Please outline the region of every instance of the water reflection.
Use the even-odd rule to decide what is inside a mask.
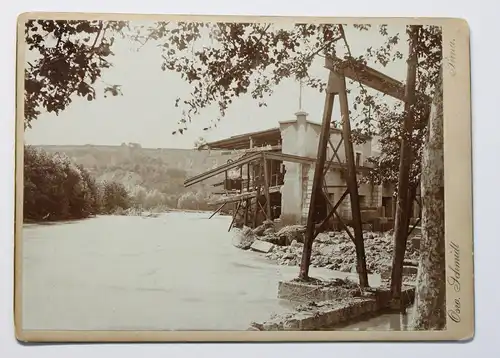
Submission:
[[[408,330],[409,320],[411,309],[406,309],[402,311],[386,311],[379,315],[374,317],[369,318],[365,318],[356,322],[340,327],[334,329],[336,330],[349,331],[349,330],[362,331],[378,330],[389,331],[404,331]]]

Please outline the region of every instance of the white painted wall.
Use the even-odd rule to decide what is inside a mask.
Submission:
[[[304,173],[308,173],[308,179],[311,180],[315,168],[311,167],[305,171],[304,165],[295,163],[285,163],[286,170],[282,192],[282,219],[288,223],[302,223],[310,200],[306,192],[308,186],[303,183]],[[315,158],[317,155],[321,126],[316,123],[307,120],[307,112],[297,112],[295,120],[280,123],[283,153]],[[370,184],[361,184],[359,190],[360,195],[366,196],[366,206],[381,205],[382,190],[376,189]],[[367,158],[376,153],[372,153],[372,142],[368,141],[363,144],[354,146],[354,152],[361,152],[360,164],[365,166]],[[345,181],[339,171],[330,171],[325,178],[328,186],[346,186]],[[340,211],[347,219],[350,215],[350,208],[349,195],[340,207]],[[328,192],[332,195],[335,202],[343,193],[346,188],[330,188]],[[342,138],[340,131],[332,131],[330,139],[335,148]],[[342,143],[337,152],[341,161],[345,163],[345,154],[344,143]],[[328,145],[327,158],[333,156],[333,149]]]

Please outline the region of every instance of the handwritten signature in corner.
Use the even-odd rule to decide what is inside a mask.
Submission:
[[[452,288],[456,295],[459,295],[461,290],[461,273],[460,252],[460,248],[457,243],[452,241],[449,245],[449,251],[453,258],[452,263],[448,265],[448,269],[449,273],[447,277],[447,281],[448,285]],[[461,301],[459,296],[453,299],[447,312],[449,317],[453,322],[457,323],[461,322]]]
[[[452,76],[455,76],[457,71],[456,70],[456,40],[452,39],[449,44],[450,46],[450,53],[448,57],[447,58],[447,66],[449,71]]]

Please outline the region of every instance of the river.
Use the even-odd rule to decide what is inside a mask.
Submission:
[[[23,234],[23,329],[47,330],[246,330],[252,321],[264,321],[274,313],[283,313],[293,309],[293,304],[276,298],[278,282],[298,276],[298,267],[278,266],[257,253],[239,250],[232,245],[232,235],[226,231],[231,219],[225,216],[218,216],[208,219],[209,214],[172,212],[153,218],[126,216],[103,216],[85,220],[51,224],[25,224]],[[386,329],[387,319],[366,322],[353,326],[348,329]],[[310,273],[316,277],[333,277],[331,270],[312,268]]]

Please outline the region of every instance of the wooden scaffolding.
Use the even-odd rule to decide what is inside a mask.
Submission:
[[[316,159],[270,151],[261,150],[260,152],[250,151],[236,160],[232,160],[225,164],[200,174],[185,181],[184,186],[187,187],[221,174],[226,174],[223,182],[216,184],[222,186],[225,190],[222,196],[214,200],[210,204],[219,205],[210,218],[223,209],[226,205],[231,203],[236,205],[232,215],[232,221],[228,230],[232,228],[239,216],[242,225],[256,227],[266,220],[273,220],[280,217],[281,209],[281,188],[284,183],[284,170],[283,163],[288,162],[299,163],[311,165],[315,164]],[[228,176],[230,170],[239,170],[239,176],[233,179]]]
[[[384,74],[365,65],[351,61],[342,60],[334,56],[330,56],[325,59],[325,66],[329,71],[329,80],[328,80],[322,124],[312,188],[312,193],[306,227],[305,242],[299,276],[305,280],[308,276],[308,272],[311,258],[313,241],[329,220],[334,216],[339,220],[343,228],[354,242],[358,264],[357,271],[360,276],[360,286],[369,287],[368,283],[363,238],[360,203],[358,191],[359,185],[351,135],[351,130],[346,85],[346,77],[399,100],[406,101],[405,86],[400,82]],[[344,170],[347,186],[342,196],[335,202],[331,202],[326,190],[325,175],[332,163],[343,167],[337,152],[342,142],[344,143],[346,161]],[[331,120],[335,95],[338,96],[342,121],[342,139],[335,148],[331,142],[330,135]],[[351,224],[353,233],[342,220],[337,211],[340,205],[348,194],[350,197],[352,217]],[[315,223],[315,210],[318,200],[321,196],[325,197],[329,205],[329,212],[325,219],[319,223]],[[329,144],[333,150],[333,156],[327,161],[327,148]],[[417,94],[427,103],[431,103],[431,99],[423,94]]]

